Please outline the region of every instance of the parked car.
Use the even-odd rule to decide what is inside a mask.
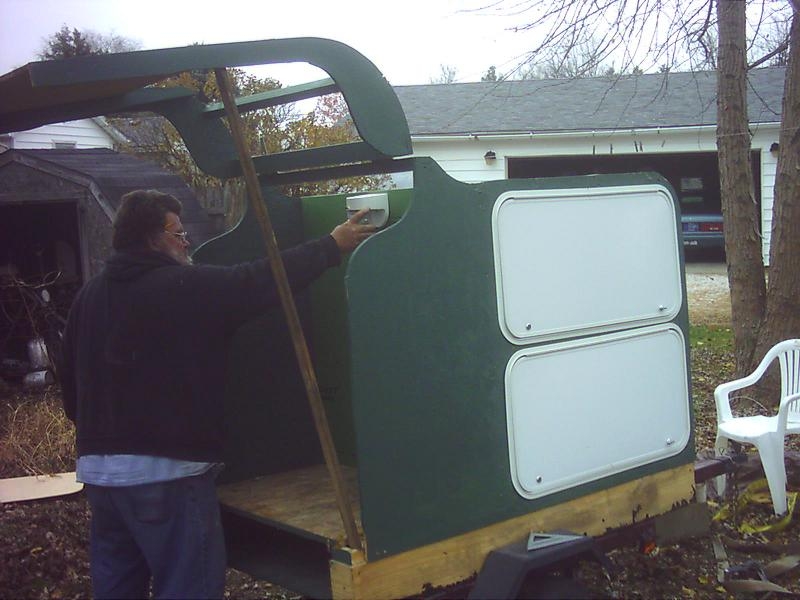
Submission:
[[[683,174],[670,180],[677,190],[681,211],[682,232],[684,249],[693,251],[716,250],[724,250],[724,230],[720,204],[719,177],[701,173]]]
[[[681,218],[682,224],[683,244],[686,249],[720,249],[724,248],[724,237],[723,218],[721,214],[683,214]]]

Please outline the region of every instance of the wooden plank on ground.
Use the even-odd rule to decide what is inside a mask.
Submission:
[[[0,503],[5,503],[41,499],[66,495],[78,492],[83,489],[83,484],[76,481],[75,471],[51,475],[40,475],[0,479]]]

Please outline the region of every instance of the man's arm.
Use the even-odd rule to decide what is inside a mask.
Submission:
[[[175,293],[184,293],[188,304],[196,307],[199,298],[208,319],[222,315],[229,325],[235,326],[248,319],[279,303],[278,289],[267,259],[261,259],[229,267],[195,265],[191,269],[175,271]],[[368,209],[364,209],[334,228],[329,235],[297,245],[282,251],[281,256],[290,286],[293,292],[301,291],[330,268],[340,264],[342,256],[352,251],[375,231],[375,226],[359,223],[367,213]]]
[[[329,268],[340,264],[342,256],[351,252],[361,243],[376,231],[373,225],[363,224],[359,222],[367,214],[369,209],[362,209],[343,223],[335,227],[329,235],[314,241],[308,242],[283,251],[281,255],[291,288],[295,292],[303,289]],[[270,272],[268,283],[271,290],[268,295],[273,295],[277,301],[277,287]]]

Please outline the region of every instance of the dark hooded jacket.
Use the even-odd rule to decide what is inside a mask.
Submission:
[[[108,261],[105,270],[82,288],[72,305],[64,337],[60,373],[65,413],[77,425],[77,454],[141,454],[200,461],[221,461],[223,442],[223,401],[226,353],[232,333],[247,320],[280,303],[277,288],[266,259],[229,267],[182,265],[160,252],[117,253]],[[281,253],[292,290],[299,291],[341,259],[334,238],[327,236]]]

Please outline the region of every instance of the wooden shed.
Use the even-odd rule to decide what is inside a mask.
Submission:
[[[184,222],[193,244],[198,245],[214,235],[211,222],[192,192],[181,178],[150,162],[108,149],[45,149],[17,150],[13,149],[0,154],[0,279],[4,282],[2,302],[5,309],[0,316],[1,357],[24,357],[26,342],[34,334],[31,330],[32,317],[13,309],[18,302],[18,294],[8,287],[16,281],[35,286],[45,283],[59,314],[65,316],[74,294],[87,279],[98,273],[111,253],[112,221],[124,193],[141,188],[156,188],[176,196],[184,205]]]

